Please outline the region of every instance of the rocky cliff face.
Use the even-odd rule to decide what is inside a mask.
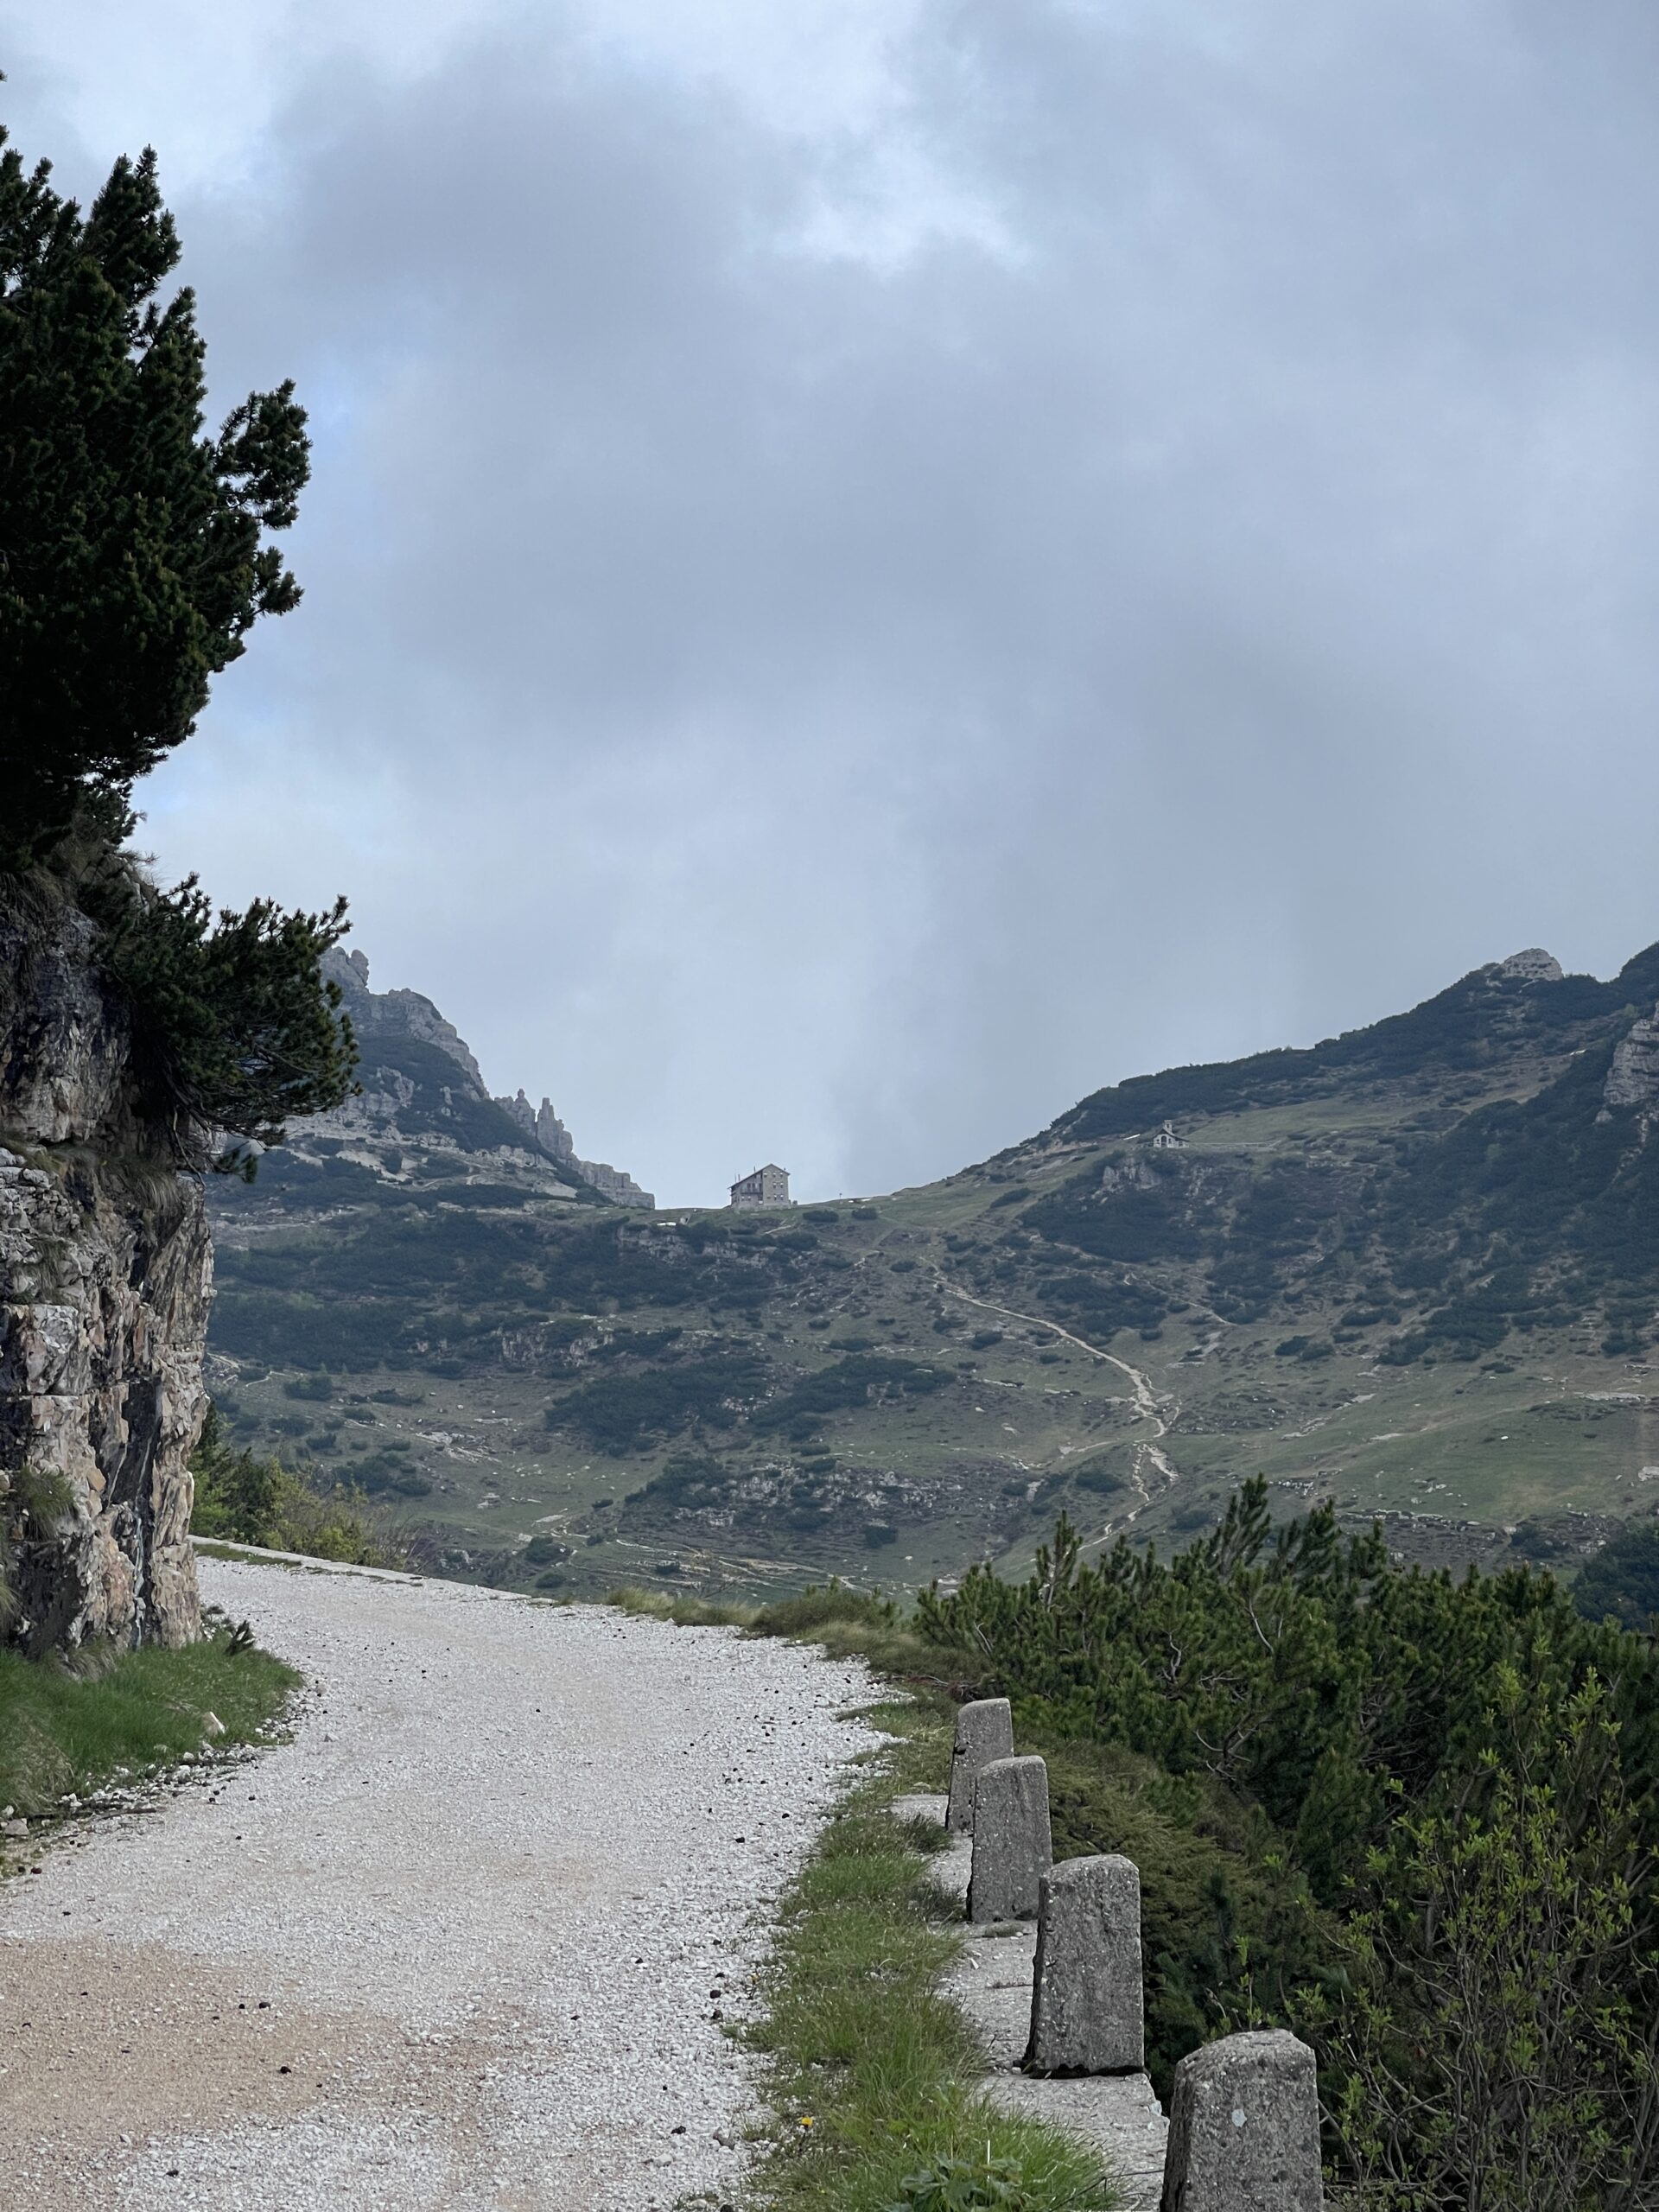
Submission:
[[[521,1089],[515,1097],[492,1098],[467,1043],[430,1000],[412,990],[374,991],[366,957],[357,950],[328,954],[323,973],[338,984],[360,1050],[358,1091],[336,1110],[290,1123],[286,1150],[263,1178],[269,1190],[307,1166],[340,1162],[390,1185],[406,1185],[464,1169],[475,1181],[521,1185],[528,1198],[556,1198],[583,1195],[582,1185],[620,1205],[651,1208],[654,1198],[622,1170],[577,1157],[573,1139],[546,1098],[537,1113]],[[227,1206],[240,1202],[226,1192]]]
[[[183,1644],[199,1634],[199,1605],[188,1529],[194,1489],[187,1464],[207,1408],[200,1370],[213,1274],[200,1185],[172,1167],[133,1103],[125,1023],[92,961],[92,926],[72,909],[26,916],[0,910],[0,1544],[12,1616],[0,1633],[32,1651],[73,1648],[95,1638]]]
[[[369,988],[369,962],[361,950],[349,953],[335,952],[324,958],[324,973],[341,986],[344,1007],[360,1043],[387,1039],[410,1039],[434,1045],[464,1070],[481,1092],[485,1083],[475,1058],[458,1032],[428,997],[405,988],[377,994]]]
[[[360,1051],[355,1091],[337,1109],[289,1122],[287,1145],[264,1161],[251,1198],[229,1185],[212,1194],[221,1225],[268,1208],[353,1201],[374,1181],[387,1196],[454,1179],[538,1201],[577,1199],[581,1180],[574,1164],[543,1149],[534,1131],[490,1096],[473,1054],[460,1033],[429,999],[412,990],[375,991],[369,987],[369,963],[362,952],[326,955],[322,973],[338,985]]]
[[[1642,1116],[1643,1136],[1649,1125],[1659,1114],[1659,1007],[1652,1016],[1638,1019],[1615,1049],[1604,1093],[1605,1109],[1636,1109]]]

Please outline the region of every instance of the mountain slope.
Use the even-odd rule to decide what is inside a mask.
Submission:
[[[561,1171],[547,1156],[499,1173],[481,1120],[468,1168],[346,1187],[349,1145],[326,1168],[327,1205],[296,1192],[286,1166],[220,1207],[222,1386],[241,1425],[390,1498],[442,1567],[573,1589],[658,1575],[752,1590],[835,1572],[912,1586],[984,1556],[1022,1560],[1064,1505],[1093,1543],[1123,1531],[1166,1539],[1211,1521],[1236,1481],[1262,1472],[1286,1511],[1326,1494],[1353,1520],[1382,1513],[1397,1549],[1447,1562],[1527,1554],[1570,1565],[1656,1497],[1659,1410],[1648,1352],[1659,1292],[1659,947],[1606,982],[1567,976],[1538,952],[1478,970],[1409,1013],[1311,1048],[1137,1079],[1086,1098],[1034,1139],[939,1184],[868,1204],[742,1215],[627,1213],[517,1179]]]

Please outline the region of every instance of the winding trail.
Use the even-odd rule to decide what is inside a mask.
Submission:
[[[803,1857],[848,1758],[875,1739],[838,1713],[869,1694],[864,1671],[797,1647],[404,1577],[204,1559],[202,1588],[313,1681],[291,1743],[194,1769],[156,1814],[92,1823],[0,1891],[0,2177],[22,2212],[659,2212],[695,2190],[721,2203],[742,2170],[739,2141],[756,2095],[748,2063],[722,2029],[742,2013],[766,1934],[756,1912]]]
[[[973,1295],[942,1275],[937,1275],[936,1288],[976,1308],[1047,1331],[1123,1374],[1130,1382],[1138,1420],[1149,1423],[1154,1434],[1135,1440],[1131,1478],[1144,1505],[1151,1503],[1153,1494],[1145,1483],[1141,1469],[1147,1465],[1156,1469],[1166,1488],[1179,1480],[1178,1471],[1163,1448],[1161,1440],[1168,1434],[1170,1423],[1179,1415],[1179,1402],[1170,1395],[1157,1392],[1146,1373],[1112,1352],[1091,1344],[1046,1317],[1032,1315]],[[1124,1517],[1133,1522],[1140,1509]],[[1092,1542],[1107,1541],[1104,1535]]]

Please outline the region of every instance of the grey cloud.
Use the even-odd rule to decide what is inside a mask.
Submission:
[[[886,1188],[983,1155],[1117,1075],[1312,1036],[1384,1013],[1522,942],[1604,970],[1658,931],[1651,892],[1656,402],[1649,257],[1659,190],[1652,19],[1644,9],[1259,0],[1244,8],[1031,3],[896,14],[890,92],[841,126],[760,110],[712,73],[645,65],[549,15],[481,33],[424,78],[320,57],[274,123],[247,187],[195,194],[180,211],[225,392],[291,371],[316,408],[319,471],[294,549],[309,596],[226,683],[201,735],[156,783],[150,830],[162,857],[231,893],[353,893],[378,977],[429,990],[464,1028],[498,1085],[552,1090],[582,1142],[671,1198],[709,1197],[753,1158],[785,1158],[810,1190]]]

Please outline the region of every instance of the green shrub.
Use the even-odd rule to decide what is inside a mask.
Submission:
[[[1022,1718],[1020,1747],[1042,1752],[1048,1763],[1054,1850],[1059,1859],[1102,1853],[1122,1853],[1135,1861],[1141,1876],[1147,2066],[1159,2094],[1166,2100],[1175,2065],[1186,2052],[1261,2009],[1282,2021],[1294,2016],[1305,1992],[1339,1983],[1344,1957],[1338,1919],[1315,1904],[1270,1830],[1226,1790],[1205,1776],[1173,1777],[1155,1762],[1116,1746],[1082,1743]]]
[[[754,1634],[771,1637],[810,1636],[832,1623],[887,1630],[898,1621],[898,1607],[891,1601],[855,1589],[833,1577],[825,1586],[810,1586],[793,1598],[777,1601],[761,1609],[752,1623]]]
[[[413,1499],[431,1494],[434,1484],[409,1464],[406,1446],[400,1450],[390,1445],[354,1463],[351,1470],[353,1481],[362,1491],[372,1495],[388,1493]]]
[[[193,1165],[204,1158],[207,1132],[217,1132],[263,1147],[283,1143],[287,1120],[330,1110],[351,1094],[358,1052],[350,1024],[340,1013],[340,987],[321,977],[320,960],[346,932],[345,900],[326,913],[285,912],[270,900],[257,900],[245,913],[215,910],[193,876],[172,892],[161,892],[118,856],[80,893],[100,926],[99,957],[131,1008],[133,1065],[149,1110],[170,1129],[175,1151]],[[223,1152],[213,1164],[252,1178],[258,1154],[244,1144]]]
[[[704,1352],[670,1367],[600,1376],[577,1387],[545,1410],[544,1419],[549,1428],[574,1428],[598,1449],[617,1458],[640,1448],[651,1437],[672,1434],[701,1422],[721,1429],[735,1425],[738,1407],[756,1396],[765,1387],[768,1370],[763,1359],[749,1349],[728,1346]]]
[[[1092,1167],[1027,1207],[1020,1222],[1052,1243],[1071,1246],[1101,1260],[1135,1262],[1194,1256],[1203,1249],[1200,1233],[1191,1219],[1185,1194],[1174,1177],[1154,1187],[1103,1188],[1098,1167]]]
[[[609,1592],[604,1602],[630,1615],[668,1620],[683,1626],[731,1626],[746,1624],[751,1615],[745,1609],[703,1600],[690,1594],[643,1590],[634,1586],[625,1586]]]
[[[900,2184],[900,2195],[890,2212],[1042,2212],[1041,2201],[1027,2189],[1023,2165],[1010,2159],[987,2158],[946,2158],[938,2164],[905,2177]]]
[[[901,1395],[925,1395],[943,1388],[950,1379],[945,1371],[899,1356],[871,1351],[851,1353],[800,1382],[756,1409],[751,1416],[751,1426],[762,1432],[791,1427],[802,1421],[815,1424],[829,1413]]]
[[[1218,1529],[1167,1562],[1122,1543],[1089,1566],[1065,1520],[1022,1586],[973,1569],[955,1595],[918,1601],[922,1633],[982,1655],[976,1690],[1011,1695],[1021,1738],[1050,1755],[1058,1848],[1122,1849],[1141,1864],[1154,2080],[1196,2044],[1230,2025],[1299,2025],[1316,2037],[1344,2173],[1376,2183],[1387,2212],[1641,2202],[1659,2177],[1659,2077],[1638,2034],[1659,1993],[1659,1654],[1646,1638],[1585,1619],[1548,1576],[1522,1569],[1460,1580],[1394,1564],[1378,1535],[1344,1538],[1329,1508],[1274,1529],[1260,1479],[1234,1497]],[[1554,1885],[1554,1902],[1503,1886],[1529,1853]],[[1357,2108],[1389,2113],[1382,2151],[1347,2126]],[[1570,2167],[1591,2193],[1548,2194]],[[1527,2058],[1560,2034],[1560,2054],[1544,2066]],[[1532,2120],[1514,2101],[1540,2084]],[[1570,2160],[1548,2160],[1578,2128]]]
[[[1572,1591],[1579,1611],[1590,1619],[1612,1618],[1628,1629],[1649,1633],[1659,1611],[1659,1520],[1630,1524],[1586,1565]]]
[[[1096,1495],[1109,1496],[1121,1492],[1127,1487],[1126,1478],[1102,1465],[1091,1465],[1078,1469],[1073,1478],[1079,1488]]]
[[[1340,2066],[1333,2123],[1348,2162],[1376,2202],[1471,2212],[1541,2212],[1648,2204],[1659,2173],[1659,2122],[1651,2024],[1659,2012],[1659,1972],[1631,1879],[1643,1856],[1605,1686],[1592,1679],[1558,1706],[1508,1669],[1496,1688],[1503,1746],[1494,1749],[1478,1811],[1451,1806],[1401,1819],[1379,1859],[1372,1902],[1352,1923],[1353,1994],[1344,2005],[1325,1993],[1303,2012]]]
[[[191,1465],[195,1487],[191,1532],[198,1535],[356,1564],[402,1567],[405,1555],[391,1536],[374,1521],[360,1495],[352,1490],[321,1491],[300,1474],[246,1450],[234,1451],[225,1438],[216,1408],[211,1408]]]

